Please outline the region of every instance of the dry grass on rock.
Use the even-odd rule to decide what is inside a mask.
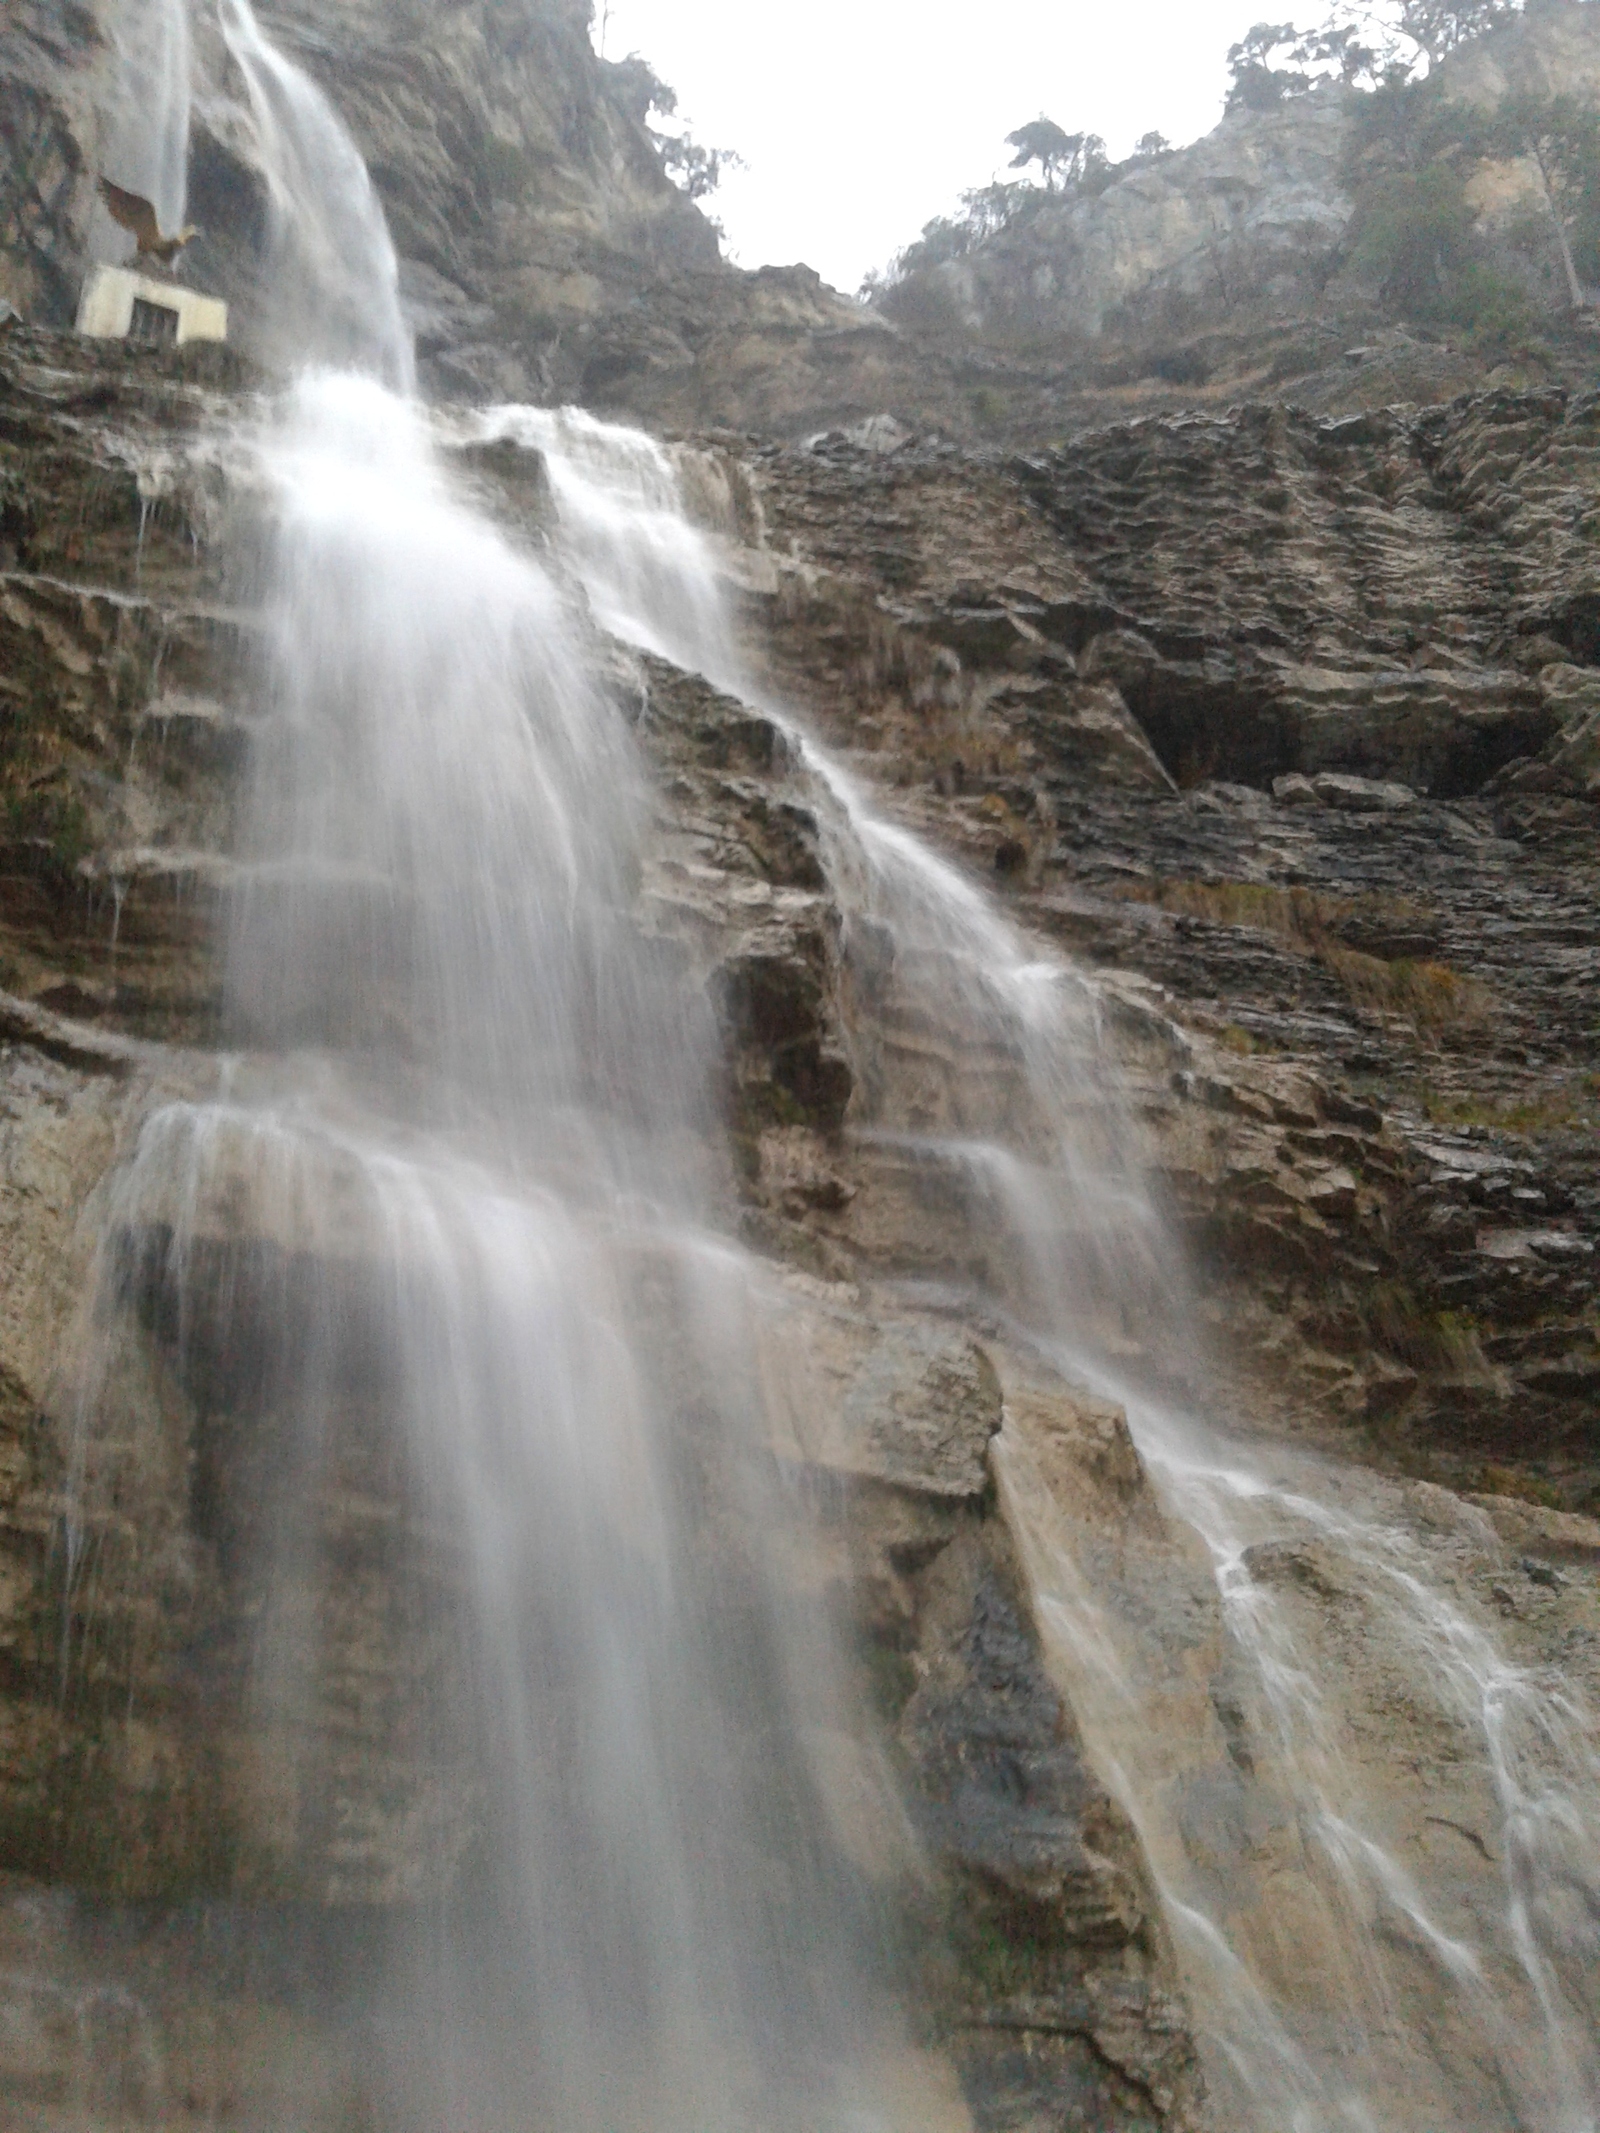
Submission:
[[[1382,896],[1348,898],[1325,895],[1311,889],[1229,881],[1170,881],[1131,885],[1120,892],[1124,898],[1221,926],[1265,932],[1324,965],[1355,1005],[1376,1013],[1406,1017],[1423,1041],[1485,1025],[1492,1015],[1492,998],[1483,986],[1442,964],[1417,958],[1384,959],[1350,946],[1340,935],[1346,929],[1379,927],[1399,933],[1426,925],[1427,913],[1401,898]]]

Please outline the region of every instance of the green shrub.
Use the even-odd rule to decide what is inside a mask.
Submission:
[[[1459,171],[1447,164],[1434,164],[1422,169],[1393,172],[1372,181],[1360,198],[1352,262],[1358,271],[1379,282],[1384,303],[1417,318],[1441,318],[1450,312],[1461,277],[1474,265],[1474,218]]]

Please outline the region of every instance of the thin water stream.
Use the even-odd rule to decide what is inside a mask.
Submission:
[[[183,229],[186,217],[192,84],[192,45],[189,0],[126,0],[111,26],[115,62],[105,125],[104,173],[116,183],[151,200],[164,233]]]
[[[249,0],[217,0],[220,23],[228,49],[244,80],[256,133],[259,164],[267,183],[270,215],[268,274],[272,300],[260,327],[267,349],[287,372],[311,361],[373,375],[398,392],[408,393],[414,382],[414,353],[399,302],[397,256],[365,162],[336,112],[315,85],[263,35]]]

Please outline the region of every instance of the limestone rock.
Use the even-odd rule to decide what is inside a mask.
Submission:
[[[1587,1506],[1600,1478],[1584,1429],[1598,1366],[1583,1321],[1600,1218],[1593,1126],[1596,853],[1591,801],[1579,793],[1599,656],[1587,524],[1600,414],[1590,393],[1502,391],[1331,422],[1281,407],[1126,423],[1005,464],[919,439],[882,460],[838,440],[825,454],[763,448],[753,467],[772,546],[796,561],[757,619],[774,678],[924,833],[992,875],[1002,839],[1021,859],[1002,879],[1018,916],[1097,968],[1107,1022],[1137,1071],[1160,1177],[1229,1325],[1258,1340],[1288,1409],[1425,1445],[1439,1477],[1470,1488],[1487,1466],[1562,1475],[1563,1502]],[[1180,795],[1073,754],[1075,691],[1114,687]],[[840,1227],[865,1240],[889,1226],[886,1168]],[[1132,972],[1149,987],[1141,1033],[1112,1007],[1124,994]],[[1480,1323],[1485,1352],[1464,1356],[1456,1326]]]
[[[1085,780],[1137,789],[1172,792],[1174,783],[1114,684],[1108,682],[1050,681],[1014,681],[989,698],[987,708],[1020,731],[1035,735],[1039,759],[1052,773],[1070,781]]]
[[[839,1415],[836,1463],[885,1482],[937,1497],[968,1501],[981,1497],[989,1485],[988,1446],[1003,1422],[999,1381],[986,1354],[971,1338],[927,1327],[904,1327],[887,1331],[850,1387]]]
[[[1341,773],[1323,772],[1311,781],[1313,793],[1323,804],[1356,813],[1368,813],[1405,808],[1415,804],[1416,795],[1410,787],[1393,782],[1371,780]]]
[[[1504,1496],[1479,1496],[1472,1499],[1487,1516],[1501,1540],[1509,1547],[1526,1555],[1552,1562],[1586,1566],[1600,1565],[1600,1521]]]
[[[1283,806],[1302,806],[1316,803],[1318,796],[1311,780],[1299,772],[1290,772],[1272,779],[1272,791],[1275,799]]]
[[[1145,1502],[1149,1482],[1122,1408],[1083,1393],[1011,1386],[1008,1405],[1024,1416],[1041,1460],[1045,1463],[1054,1491],[1082,1508],[1090,1498],[1114,1515],[1125,1515]]]
[[[1535,629],[1575,642],[1556,588],[1584,566],[1571,546],[1591,409],[1557,395],[1330,423],[1282,409],[1126,425],[996,469],[920,443],[883,460],[861,452],[763,455],[756,474],[776,544],[799,541],[813,571],[778,627],[831,643],[828,682],[848,703],[889,653],[911,727],[876,703],[879,750],[926,748],[933,719],[953,785],[1005,761],[1013,776],[1070,794],[1088,776],[1160,791],[1162,774],[1188,787],[1208,778],[1265,789],[1275,777],[1335,775],[1450,797],[1477,791],[1500,769],[1545,747],[1564,721],[1550,691],[1498,648]],[[1520,479],[1517,523],[1469,524],[1481,454],[1513,436]],[[1462,538],[1485,563],[1500,635],[1462,573]],[[800,662],[782,658],[782,677],[804,691]],[[1573,467],[1548,495],[1549,467]],[[1344,506],[1360,496],[1360,532]]]
[[[1559,659],[1540,669],[1539,688],[1560,728],[1537,758],[1508,766],[1497,782],[1497,790],[1528,793],[1563,793],[1586,799],[1600,798],[1600,679],[1590,670]]]
[[[915,1778],[915,1816],[931,1857],[955,1895],[958,1971],[950,2013],[960,2025],[964,2079],[970,2094],[1006,2088],[1014,2111],[1076,2094],[1091,2123],[1121,2124],[1145,2089],[1141,2066],[1154,2075],[1162,2116],[1178,2126],[1192,2123],[1196,2084],[1191,2049],[1136,1971],[1150,1932],[1149,1892],[1128,1848],[1127,1826],[1083,1764],[1072,1722],[1043,1667],[1019,1601],[1014,1558],[998,1536],[968,1535],[946,1547],[919,1581],[922,1677],[899,1722],[899,1737]],[[1103,2037],[1111,2060],[1139,2083],[1134,2095],[1085,2083],[1070,2042]],[[1008,2037],[1027,2042],[1025,2069],[1008,2058]],[[1124,1976],[1116,1980],[1117,1951],[1126,1951]]]
[[[1432,331],[1374,324],[1372,293],[1335,275],[1351,212],[1346,173],[1354,98],[1336,86],[1265,112],[1235,112],[1194,147],[1130,166],[1099,196],[1042,200],[1033,220],[906,284],[883,310],[841,297],[804,266],[738,271],[721,259],[713,225],[663,174],[625,69],[596,59],[583,10],[568,0],[470,0],[442,11],[407,0],[281,0],[265,26],[332,96],[368,160],[399,248],[403,294],[431,391],[465,400],[583,401],[680,429],[719,424],[897,454],[917,433],[1037,443],[1112,419],[1131,405],[1229,404],[1290,377],[1303,404],[1341,412],[1449,398],[1491,375],[1496,354],[1444,345]],[[126,248],[98,206],[93,182],[115,144],[116,38],[111,0],[75,0],[72,6],[14,5],[0,28],[0,111],[18,151],[0,187],[0,299],[37,324],[68,325],[86,265]],[[209,13],[195,22],[197,72],[190,203],[203,229],[185,264],[191,278],[229,298],[238,345],[278,364],[299,352],[265,295],[266,190],[251,127]],[[1576,6],[1542,10],[1451,62],[1480,103],[1519,79],[1593,82],[1594,27]],[[1585,375],[1581,343],[1554,359],[1577,379]]]
[[[1263,112],[1237,112],[1189,149],[1132,168],[1100,194],[1050,204],[1018,230],[1002,232],[890,295],[890,314],[908,319],[941,314],[975,336],[998,338],[1021,331],[1096,335],[1135,312],[1157,322],[1214,290],[1220,250],[1240,280],[1284,306],[1304,300],[1311,263],[1335,246],[1352,212],[1342,173],[1350,116],[1345,95],[1330,90],[1300,104]]]
[[[1583,1077],[1594,1069],[1595,852],[1589,803],[1481,782],[1508,747],[1537,747],[1583,696],[1595,643],[1582,548],[1570,536],[1592,411],[1559,396],[1504,395],[1336,432],[1298,416],[1119,428],[1038,467],[918,443],[762,455],[754,480],[791,574],[751,567],[748,615],[819,725],[886,771],[886,807],[987,866],[1001,833],[1028,848],[1003,890],[1019,921],[1077,956],[1174,1214],[1197,1246],[1202,1303],[1268,1417],[1484,1490],[1505,1463],[1572,1503],[1592,1501],[1593,1271],[1600,1189]],[[990,1327],[964,1323],[950,1289],[997,1286],[992,1205],[925,1161],[838,1130],[856,1084],[808,1085],[803,1065],[875,1072],[874,1037],[903,1046],[941,1123],[971,1088],[1005,1089],[1006,1060],[953,1061],[947,1031],[898,1025],[870,928],[843,969],[817,804],[776,720],[688,678],[618,656],[611,672],[658,778],[634,911],[686,1001],[721,1002],[734,1134],[706,1136],[729,1216],[772,1261],[772,1446],[818,1532],[793,1550],[793,1591],[845,1621],[863,1700],[892,1728],[914,1810],[908,1842],[865,1735],[813,1744],[839,1837],[930,1950],[928,2004],[953,2013],[972,2093],[995,2118],[1136,2126],[1187,2108],[1156,1902],[1132,1834],[1084,1763],[1067,1698],[1048,1674],[989,1487],[1000,1366],[1018,1436],[1047,1467],[1075,1551],[1168,1669],[1174,1781],[1226,1790],[1263,1742],[1218,1651],[1212,1566],[1182,1561],[1118,1408],[1024,1382]],[[98,1476],[123,1495],[95,1532],[106,1565],[89,1665],[99,1713],[126,1707],[127,1651],[137,1651],[135,1721],[124,1729],[61,1719],[47,1559],[61,1476],[44,1359],[74,1292],[69,1235],[124,1126],[155,1098],[147,1048],[158,976],[200,1029],[210,945],[156,934],[227,840],[227,785],[250,748],[244,627],[220,620],[204,488],[164,490],[140,561],[139,449],[200,412],[181,366],[52,351],[36,335],[0,350],[18,553],[6,581],[16,670],[48,684],[50,761],[83,797],[86,848],[69,867],[6,875],[0,933],[27,981],[1,1011],[9,1291],[0,1321],[0,1635],[13,1687],[0,1754],[6,1856],[100,1893],[291,1892],[311,1907],[415,1902],[417,1832],[471,1846],[471,1773],[389,1753],[388,1720],[448,1658],[387,1605],[386,1539],[404,1526],[380,1411],[346,1414],[320,1511],[336,1558],[332,1679],[364,1715],[323,1782],[299,1792],[285,1743],[252,1744],[235,1722],[254,1594],[236,1565],[273,1478],[253,1320],[286,1277],[361,1332],[361,1223],[309,1223],[253,1187],[247,1149],[221,1161],[190,1275],[211,1302],[229,1296],[234,1337],[175,1361],[160,1236],[127,1239],[124,1296],[147,1337],[142,1439],[113,1415]],[[1463,1516],[1407,1499],[1540,1665],[1541,1609],[1577,1627],[1592,1533],[1530,1504]],[[1329,1552],[1296,1546],[1247,1566],[1294,1610],[1331,1681],[1383,1666]],[[1141,689],[1171,769],[1144,780],[1051,737],[1081,705]],[[692,1386],[677,1419],[715,1583],[736,1555],[738,1477],[694,1467]],[[1292,760],[1348,778],[1420,777],[1410,805],[1353,811],[1267,788]],[[1241,1821],[1238,1847],[1205,1868],[1260,1881],[1251,1912],[1274,1947],[1273,1845]],[[109,898],[120,880],[144,938],[141,993],[113,959]],[[1287,520],[1285,536],[1237,553],[1206,514],[1228,492],[1242,543]],[[1145,520],[1135,543],[1103,505],[1123,480]],[[181,682],[139,657],[148,629],[181,651]],[[48,501],[53,477],[82,521],[79,557]],[[946,1285],[938,1316],[906,1301],[907,1274]],[[93,1030],[52,1009],[70,984],[96,1006]],[[1556,1088],[1574,1122],[1518,1121]],[[1075,517],[1074,482],[1100,489],[1100,519]],[[160,745],[182,788],[138,767]]]
[[[768,1405],[779,1419],[779,1452],[841,1476],[850,1476],[950,1504],[975,1503],[990,1489],[989,1446],[1004,1420],[999,1382],[987,1353],[967,1334],[932,1322],[904,1320],[869,1325],[852,1310],[819,1308],[795,1297],[784,1320],[772,1328],[767,1358]]]
[[[1042,341],[1112,344],[1130,382],[1141,374],[1204,391],[1225,330],[1240,317],[1316,320],[1350,370],[1369,372],[1365,405],[1447,399],[1460,388],[1445,351],[1425,350],[1409,334],[1372,334],[1374,294],[1348,256],[1354,206],[1351,181],[1363,99],[1336,82],[1325,82],[1306,95],[1228,111],[1214,130],[1188,147],[1120,165],[1104,187],[1046,199],[892,284],[880,300],[897,321],[1001,351]],[[1445,94],[1488,110],[1514,89],[1600,102],[1600,36],[1582,6],[1557,2],[1521,13],[1443,60]],[[1498,239],[1539,204],[1535,187],[1507,181],[1507,167],[1489,164],[1475,178],[1480,239]],[[1362,337],[1338,336],[1341,309]],[[1300,356],[1301,374],[1319,366]]]

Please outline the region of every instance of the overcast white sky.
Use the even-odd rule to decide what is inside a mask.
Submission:
[[[741,152],[750,167],[728,177],[710,205],[725,225],[731,254],[744,266],[803,260],[848,292],[969,187],[985,184],[1004,167],[1006,133],[1043,112],[1069,131],[1098,131],[1118,157],[1151,127],[1184,144],[1216,123],[1227,80],[1225,52],[1257,19],[1285,17],[1272,0],[780,0],[613,0],[605,41],[610,58],[638,50],[679,94],[680,113],[698,140]],[[1327,11],[1320,1],[1300,12],[1309,20]]]

